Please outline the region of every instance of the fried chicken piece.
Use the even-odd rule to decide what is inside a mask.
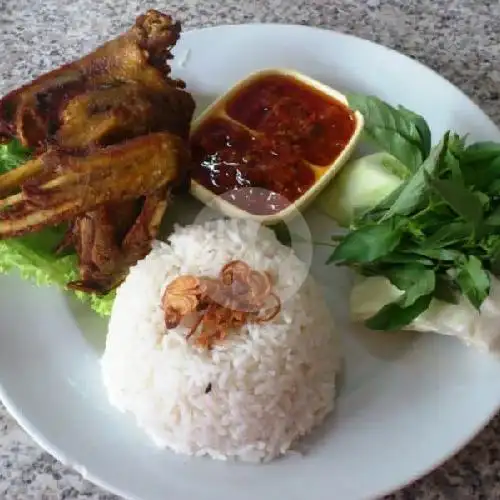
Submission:
[[[64,149],[77,149],[114,144],[130,138],[156,131],[169,131],[187,140],[189,133],[190,120],[194,109],[194,104],[190,95],[174,87],[167,87],[163,92],[152,92],[143,86],[135,83],[127,83],[116,87],[89,91],[72,98],[63,110],[60,119],[61,125],[55,137],[57,144]]]
[[[104,293],[122,281],[122,266],[118,264],[121,258],[120,246],[112,219],[112,213],[116,206],[111,204],[89,212],[77,218],[71,229],[71,239],[76,248],[79,258],[80,280],[67,284],[71,288],[90,292],[95,291]],[[117,275],[116,269],[120,271]]]
[[[19,167],[0,175],[0,198],[19,190],[20,186],[31,178],[42,173],[44,169],[44,163],[42,157],[36,157],[35,159],[29,160]]]
[[[5,138],[18,137],[25,146],[43,150],[47,141],[56,133],[59,126],[58,120],[62,110],[71,99],[85,91],[112,88],[124,83],[133,82],[142,86],[152,92],[166,92],[170,88],[184,88],[183,82],[173,80],[169,77],[170,71],[168,60],[172,58],[170,50],[178,40],[181,28],[179,22],[174,22],[170,16],[151,10],[144,15],[138,17],[134,27],[124,34],[106,43],[87,56],[41,76],[33,82],[9,93],[0,102],[0,130]]]
[[[127,272],[128,267],[147,254],[167,205],[170,189],[188,179],[190,162],[186,146],[195,105],[192,96],[184,90],[184,83],[170,78],[171,50],[179,38],[180,26],[170,16],[151,10],[137,18],[134,28],[79,60],[63,66],[12,92],[0,100],[0,139],[18,138],[25,145],[34,149],[36,157],[22,166],[0,177],[0,196],[12,195],[0,202],[0,238],[24,234],[61,221],[69,221],[70,228],[60,247],[74,246],[79,258],[80,280],[71,284],[74,289],[104,293],[117,285]]]
[[[169,184],[174,183],[179,179],[182,168],[188,163],[189,154],[186,143],[182,139],[167,132],[161,132],[132,139],[122,144],[102,148],[87,156],[67,156],[56,151],[44,153],[40,158],[45,167],[41,173],[31,178],[22,185],[22,191],[0,201],[0,238],[19,236],[47,226],[64,222],[107,203],[113,203],[130,200],[145,195],[151,194]]]
[[[121,203],[116,205],[108,204],[95,211],[89,212],[78,218],[71,230],[71,234],[79,256],[80,264],[80,280],[69,283],[70,288],[87,292],[106,293],[120,284],[126,276],[129,267],[147,255],[151,249],[151,242],[156,238],[162,218],[168,203],[168,187],[156,191],[145,198],[139,209],[136,201]],[[123,221],[133,221],[132,227],[120,232],[119,228]],[[129,210],[129,214],[123,212],[124,208]]]

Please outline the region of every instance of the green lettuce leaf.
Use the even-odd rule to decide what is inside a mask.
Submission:
[[[64,235],[65,228],[62,226],[46,228],[38,232],[15,238],[0,241],[0,273],[18,272],[23,279],[30,281],[38,286],[51,285],[67,290],[67,283],[78,278],[77,256],[73,253],[64,255],[56,255],[55,250]],[[25,149],[15,140],[5,145],[0,146],[0,173],[4,173],[23,163],[29,155],[29,151]],[[109,316],[115,296],[114,292],[110,293],[105,296],[71,291],[81,300],[87,303],[95,312],[104,317]]]
[[[22,145],[17,139],[16,139],[4,144],[0,144],[0,172],[3,173],[16,168],[23,163],[29,158],[30,154],[30,150]]]
[[[5,273],[15,271],[19,272],[22,278],[30,281],[38,286],[51,285],[67,290],[66,286],[68,282],[78,278],[77,258],[75,254],[57,256],[54,250],[64,234],[64,228],[48,228],[39,232],[26,235],[21,237],[5,240],[0,240],[0,272]],[[111,293],[105,296],[101,296],[80,292],[75,292],[76,296],[81,300],[89,304],[92,309],[100,315],[105,317],[110,315],[115,294]]]

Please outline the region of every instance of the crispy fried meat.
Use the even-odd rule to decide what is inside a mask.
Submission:
[[[7,197],[0,201],[0,238],[6,238],[25,234],[46,226],[68,221],[79,215],[108,203],[115,203],[149,195],[169,184],[176,182],[181,166],[187,163],[187,150],[182,139],[167,132],[160,132],[135,138],[121,144],[99,149],[95,153],[84,156],[68,156],[55,151],[44,153],[40,158],[44,166],[41,172],[24,183],[21,192]]]
[[[25,146],[44,148],[45,143],[51,139],[58,129],[61,114],[71,99],[91,90],[103,90],[118,87],[124,84],[133,83],[142,87],[153,94],[169,92],[173,89],[183,89],[184,83],[171,79],[168,61],[172,56],[170,51],[179,38],[181,28],[179,23],[173,21],[170,16],[151,10],[144,15],[138,17],[134,27],[124,34],[108,42],[83,58],[43,75],[31,83],[11,92],[0,101],[0,128],[4,135],[19,138]],[[193,112],[194,104],[191,99],[184,98],[185,103]]]
[[[180,36],[180,24],[167,15],[151,10],[138,18],[130,30],[81,59],[61,67],[10,93],[0,100],[0,139],[7,140],[16,138],[35,151],[35,157],[24,165],[0,177],[0,196],[8,196],[0,201],[0,239],[15,236],[67,221],[70,227],[61,247],[73,246],[79,256],[80,280],[71,284],[74,289],[104,293],[116,286],[125,276],[129,266],[147,254],[155,237],[172,187],[182,184],[189,172],[190,161],[187,143],[195,102],[184,88],[184,83],[170,78],[171,50]]]

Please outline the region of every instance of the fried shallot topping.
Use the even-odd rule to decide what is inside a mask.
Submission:
[[[182,324],[190,327],[187,338],[193,337],[195,345],[210,349],[214,343],[224,340],[231,330],[239,328],[248,323],[262,323],[270,321],[278,314],[281,308],[280,298],[272,291],[273,285],[270,273],[257,271],[241,260],[230,261],[223,267],[217,278],[188,275],[182,275],[175,279],[166,287],[162,300],[166,329],[172,329]]]

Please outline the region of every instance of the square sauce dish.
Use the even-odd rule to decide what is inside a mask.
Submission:
[[[350,108],[344,95],[326,85],[295,71],[283,69],[271,69],[254,73],[238,83],[206,109],[193,124],[191,138],[194,163],[191,184],[191,193],[202,202],[228,216],[250,218],[265,224],[273,224],[291,217],[296,211],[305,209],[343,166],[353,152],[362,132],[364,121],[360,113]]]

